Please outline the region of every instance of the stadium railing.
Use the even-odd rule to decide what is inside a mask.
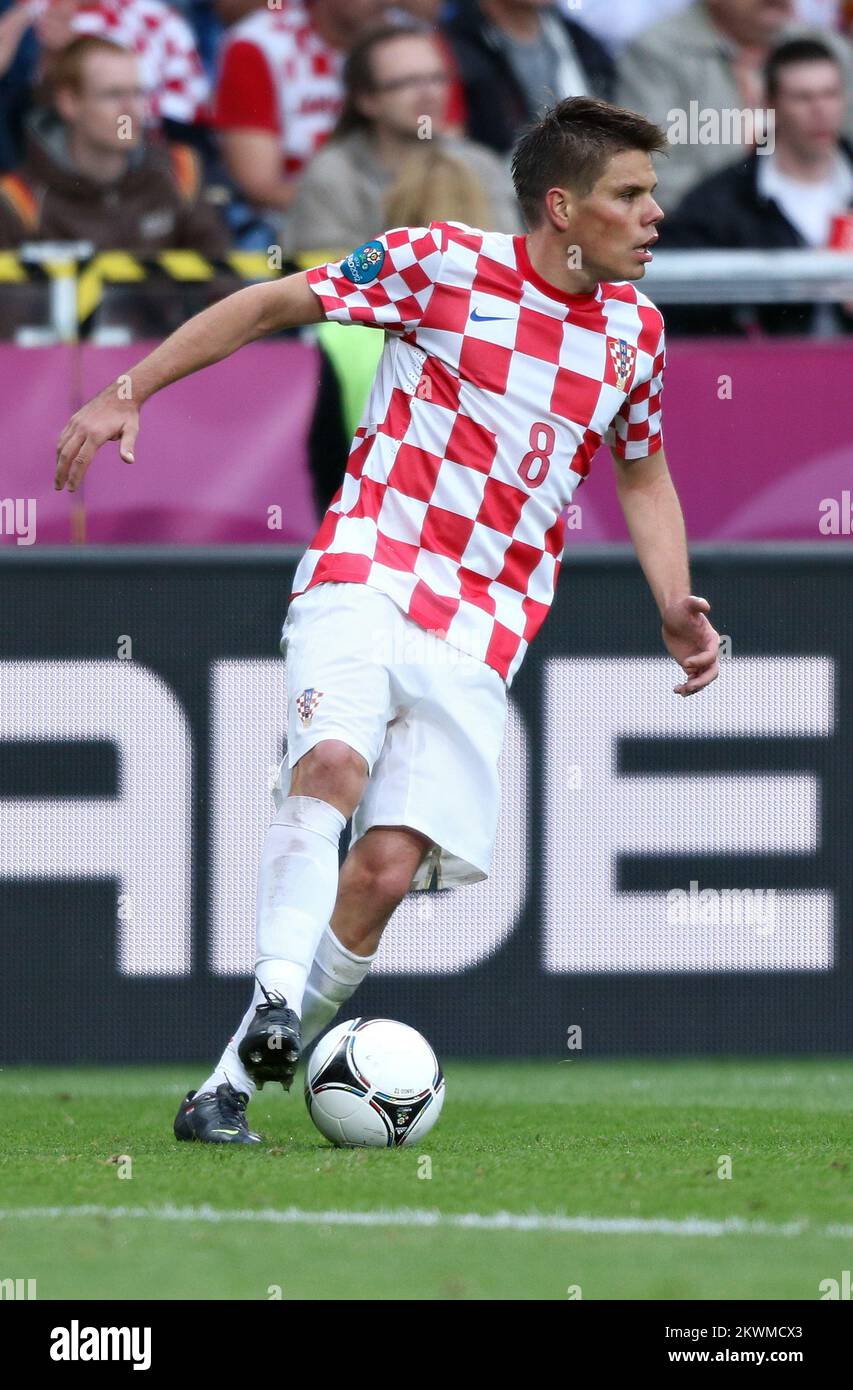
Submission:
[[[95,252],[90,243],[30,243],[15,251],[0,252],[0,338],[28,347],[87,338],[92,343],[113,345],[156,332],[170,332],[179,322],[245,282],[274,278],[318,261],[320,254],[300,256],[273,269],[265,251],[230,251],[222,261],[213,262],[191,250],[162,251],[145,259],[122,251]],[[785,251],[680,251],[658,252],[643,281],[643,289],[659,304],[814,303],[853,302],[853,252],[805,249]]]
[[[74,342],[85,337],[90,343],[114,346],[141,336],[163,336],[198,311],[246,283],[272,279],[297,268],[294,262],[275,267],[265,251],[232,250],[216,262],[186,248],[168,249],[145,256],[119,250],[97,251],[90,241],[26,243],[15,251],[0,252],[0,338],[26,347]]]
[[[853,298],[853,253],[830,250],[803,250],[784,251],[673,251],[657,253],[643,280],[643,290],[661,304],[795,303],[802,301],[844,303]]]

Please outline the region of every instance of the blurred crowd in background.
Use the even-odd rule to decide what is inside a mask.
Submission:
[[[447,219],[502,232],[525,231],[510,179],[510,154],[522,129],[555,100],[583,93],[617,101],[670,128],[673,110],[694,127],[659,160],[657,198],[666,214],[658,249],[828,247],[849,235],[853,186],[853,0],[395,0],[172,0],[0,0],[0,250],[39,240],[76,240],[142,254],[187,247],[215,259],[229,250],[281,247],[286,260],[343,252],[391,227]],[[754,111],[757,119],[740,130],[709,122],[708,112]],[[696,331],[726,327],[718,316],[694,324]],[[838,306],[843,331],[853,328],[853,314]],[[759,115],[773,109],[773,141]]]

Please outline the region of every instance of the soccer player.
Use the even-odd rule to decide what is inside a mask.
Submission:
[[[684,522],[661,442],[661,394],[665,355],[663,316],[633,283],[643,278],[660,219],[652,157],[666,147],[665,133],[635,113],[591,98],[560,101],[523,135],[513,155],[513,179],[530,234],[497,234],[449,221],[390,230],[336,262],[240,290],[190,319],[130,371],[130,389],[110,383],[71,418],[59,438],[55,486],[77,488],[100,445],[118,438],[122,459],[132,463],[141,406],[154,392],[274,330],[329,319],[384,329],[384,349],[340,489],[297,568],[280,646],[287,660],[288,738],[260,863],[256,923],[256,984],[251,1004],[212,1074],[182,1102],[174,1126],[178,1139],[258,1144],[245,1114],[254,1089],[272,1080],[289,1090],[301,1049],[324,1029],[368,972],[386,923],[408,890],[478,882],[488,875],[499,810],[498,770],[509,686],[552,601],[564,542],[565,510],[603,440],[613,453],[617,491],[636,552],[661,616],[663,642],[686,676],[674,693],[690,696],[718,677],[718,639],[705,598],[692,596]],[[352,816],[352,845],[339,873],[339,838]]]

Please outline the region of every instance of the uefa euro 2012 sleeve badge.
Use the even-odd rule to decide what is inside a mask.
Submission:
[[[342,274],[353,283],[359,285],[368,283],[378,277],[384,263],[385,251],[380,241],[374,240],[363,244],[344,259],[341,264]]]
[[[609,339],[609,346],[610,353],[616,375],[616,385],[619,390],[625,390],[633,374],[636,360],[636,349],[632,347],[623,339]]]
[[[308,727],[324,692],[320,692],[314,688],[309,687],[299,693],[296,699],[296,708],[303,727]]]

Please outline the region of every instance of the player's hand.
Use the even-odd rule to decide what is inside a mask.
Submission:
[[[94,456],[103,443],[109,440],[120,440],[120,457],[127,463],[134,463],[133,449],[139,428],[139,407],[131,401],[118,399],[114,382],[81,407],[67,423],[58,440],[55,489],[62,490],[67,480],[69,491],[73,492],[82,480]]]
[[[719,676],[719,635],[704,615],[711,610],[708,601],[700,597],[688,596],[667,606],[663,614],[662,636],[667,649],[683,669],[688,679],[674,689],[675,693],[685,696],[692,694],[709,684]]]

